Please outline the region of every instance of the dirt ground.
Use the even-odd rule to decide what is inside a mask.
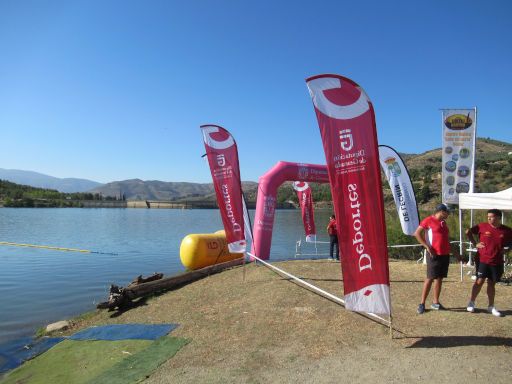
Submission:
[[[471,314],[465,310],[472,282],[466,274],[461,284],[458,265],[452,264],[441,295],[446,311],[427,310],[422,316],[416,312],[426,267],[409,261],[391,261],[390,266],[394,333],[391,339],[390,328],[352,312],[278,275],[261,265],[245,266],[245,282],[243,267],[234,268],[148,300],[137,307],[121,313],[102,311],[76,325],[83,328],[92,324],[142,322],[153,323],[170,322],[181,324],[172,334],[192,340],[146,380],[145,384],[168,383],[296,383],[373,382],[406,383],[414,382],[459,383],[482,382],[509,383],[512,377],[512,286],[497,285],[496,305],[506,317],[496,318],[486,312],[487,302],[485,287],[477,300],[477,313]],[[342,298],[342,284],[340,264],[326,260],[280,262],[275,265]]]

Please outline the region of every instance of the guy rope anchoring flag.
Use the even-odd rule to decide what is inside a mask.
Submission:
[[[246,242],[244,232],[244,224],[242,192],[237,147],[235,141],[229,132],[220,126],[212,125],[201,125],[201,129],[203,136],[208,160],[218,203],[227,239],[229,251],[232,253],[241,253],[246,251]]]
[[[403,161],[397,152],[391,147],[383,145],[378,146],[380,163],[383,171],[387,179],[395,202],[403,233],[407,235],[413,235],[419,224],[419,218],[417,205],[413,187],[406,167]]]
[[[307,182],[294,181],[293,187],[297,193],[298,200],[301,208],[302,217],[306,238],[306,242],[316,242],[316,231],[314,219],[313,204],[311,189]]]
[[[388,256],[378,152],[375,119],[373,107],[364,90],[351,80],[337,75],[317,75],[306,80],[315,109],[325,153],[333,201],[338,227],[338,236],[341,254],[346,308],[354,311],[387,314],[391,312],[390,301]]]

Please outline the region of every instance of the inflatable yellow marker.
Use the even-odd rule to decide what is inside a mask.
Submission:
[[[243,257],[243,253],[229,253],[224,229],[211,234],[190,234],[183,238],[180,247],[180,258],[183,265],[190,270],[194,270],[221,263]]]

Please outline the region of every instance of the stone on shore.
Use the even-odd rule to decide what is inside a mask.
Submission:
[[[47,325],[46,330],[46,332],[60,331],[69,328],[70,324],[69,321],[65,320],[61,321],[60,321]]]

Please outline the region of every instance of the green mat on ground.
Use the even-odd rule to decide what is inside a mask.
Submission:
[[[120,383],[127,384],[137,382],[151,374],[157,367],[170,358],[182,347],[188,343],[187,339],[165,336],[155,341],[147,340],[95,341],[79,341],[65,340],[41,355],[32,360],[26,362],[20,367],[9,373],[1,383],[6,384],[13,383],[40,384],[82,384]]]

